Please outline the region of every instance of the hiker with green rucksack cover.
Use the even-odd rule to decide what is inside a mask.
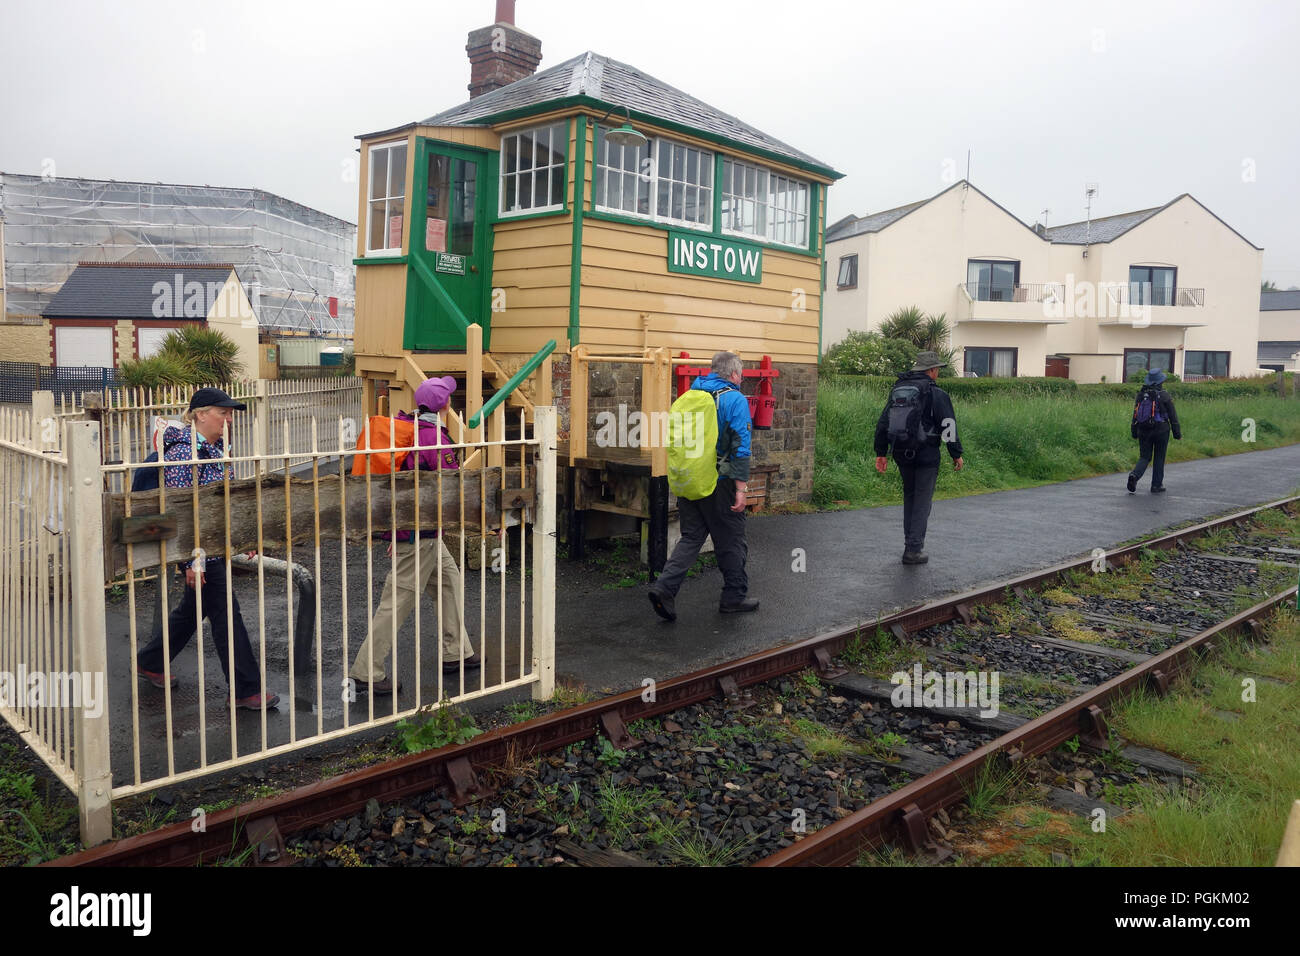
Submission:
[[[653,610],[666,620],[676,620],[675,597],[706,539],[712,537],[716,559],[725,581],[718,610],[725,613],[757,610],[759,601],[747,597],[745,511],[751,456],[751,424],[748,401],[739,389],[743,376],[743,363],[734,352],[719,352],[713,357],[710,374],[696,378],[692,386],[675,401],[669,415],[667,459],[669,491],[677,497],[681,537],[658,578],[648,591]]]

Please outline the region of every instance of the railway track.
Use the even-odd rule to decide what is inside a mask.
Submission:
[[[1105,719],[1107,707],[1139,687],[1163,690],[1212,646],[1217,635],[1256,629],[1267,610],[1293,599],[1297,543],[1284,533],[1300,499],[1291,498],[901,612],[859,628],[826,634],[660,683],[651,697],[636,690],[486,733],[464,745],[418,754],[208,816],[203,834],[184,823],[89,850],[48,865],[183,865],[243,854],[253,863],[340,866],[361,863],[655,865],[665,863],[843,865],[885,842],[943,855],[931,820],[964,801],[979,776],[995,763],[1017,765],[1073,739],[1101,751],[1114,748]],[[972,674],[973,701],[924,700],[933,675]],[[1180,779],[1192,770],[1167,757],[1132,750],[1128,757],[1145,773]],[[908,674],[923,707],[901,699],[899,673]]]

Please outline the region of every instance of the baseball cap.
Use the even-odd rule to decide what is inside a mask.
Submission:
[[[246,404],[237,401],[225,392],[219,389],[210,387],[204,387],[195,391],[188,406],[190,410],[211,406],[230,408],[243,411],[247,409]]]

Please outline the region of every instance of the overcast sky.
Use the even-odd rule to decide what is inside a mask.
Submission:
[[[964,174],[970,149],[972,182],[1027,223],[1082,220],[1085,182],[1099,182],[1093,217],[1157,206],[1187,191],[1264,250],[1264,278],[1300,287],[1300,82],[1300,3],[1283,2],[982,2],[978,0],[836,3],[827,0],[617,3],[606,0],[517,0],[517,26],[542,39],[542,70],[588,49],[627,62],[829,163],[846,176],[830,190],[830,220],[885,209],[932,195]],[[420,119],[467,99],[466,33],[493,20],[494,0],[322,2],[0,0],[0,171],[262,188],[355,222],[358,201],[353,168],[356,135]]]

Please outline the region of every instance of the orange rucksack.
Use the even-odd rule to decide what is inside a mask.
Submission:
[[[386,474],[401,469],[409,451],[384,452],[368,452],[367,449],[408,448],[414,445],[415,433],[415,422],[382,416],[371,416],[357,442],[357,453],[353,458],[352,475],[377,474]]]

